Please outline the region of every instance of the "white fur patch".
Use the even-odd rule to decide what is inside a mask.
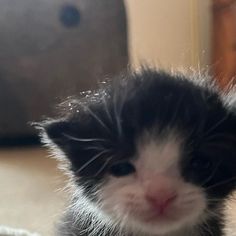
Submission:
[[[168,137],[163,141],[159,142],[153,139],[141,140],[138,144],[138,151],[137,158],[132,162],[136,169],[136,173],[121,177],[116,177],[110,176],[108,182],[102,188],[99,195],[102,209],[106,213],[118,224],[125,229],[137,235],[153,235],[157,236],[162,235],[174,236],[179,235],[183,236],[192,235],[196,235],[193,229],[203,218],[205,207],[206,209],[206,199],[202,189],[184,181],[180,173],[179,162],[182,154],[181,145],[181,140],[174,137]],[[153,194],[157,194],[162,191],[170,190],[176,192],[177,197],[169,207],[164,217],[159,217],[153,216],[154,210],[147,200],[146,196],[151,190]]]
[[[138,159],[134,162],[138,172],[144,177],[149,174],[163,174],[163,173],[178,177],[180,176],[178,165],[181,154],[180,142],[179,144],[175,138],[171,139],[159,141],[151,139],[148,141],[144,141],[144,143],[138,143]]]

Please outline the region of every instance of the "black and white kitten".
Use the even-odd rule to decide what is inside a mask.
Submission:
[[[43,141],[63,159],[68,160],[69,166],[69,171],[73,177],[73,195],[71,205],[68,209],[59,227],[57,235],[66,236],[111,236],[115,235],[132,236],[223,236],[224,213],[222,209],[224,201],[236,187],[236,111],[233,105],[233,96],[223,95],[215,89],[213,85],[203,79],[195,80],[179,74],[175,75],[144,68],[141,72],[124,75],[112,82],[106,83],[103,87],[79,100],[74,99],[66,103],[63,108],[65,115],[58,119],[45,121],[41,125]]]

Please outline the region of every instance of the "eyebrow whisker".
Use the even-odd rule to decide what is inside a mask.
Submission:
[[[112,150],[106,149],[108,150],[105,150],[99,153],[92,158],[88,161],[81,167],[75,172],[78,173],[79,173],[83,170],[89,165],[92,163],[104,154],[107,153],[108,153]]]
[[[98,138],[78,138],[68,134],[64,133],[63,134],[64,136],[72,140],[80,142],[107,142],[107,140]]]

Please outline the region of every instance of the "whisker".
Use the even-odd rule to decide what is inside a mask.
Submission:
[[[199,193],[197,194],[193,194],[193,196],[187,197],[183,196],[179,196],[181,197],[178,202],[181,204],[183,203],[184,204],[189,202],[193,202],[199,198],[200,196],[201,198],[201,194]]]
[[[183,198],[185,196],[186,196],[194,194],[198,195],[196,194],[200,194],[199,191],[200,190],[192,190],[185,193],[182,193]]]
[[[86,110],[93,116],[98,123],[102,126],[110,133],[112,132],[110,130],[107,126],[95,113],[87,106],[82,105],[84,108]]]
[[[103,151],[105,148],[101,146],[91,146],[83,148],[85,150],[90,150]]]
[[[172,127],[176,120],[176,118],[178,115],[179,111],[181,107],[181,105],[184,99],[184,94],[182,94],[177,103],[175,107],[175,111],[173,115],[172,116],[171,120],[170,121],[170,125],[168,126]]]
[[[187,199],[184,201],[177,202],[180,204],[184,204],[185,205],[194,203],[194,200],[197,200],[195,199]]]
[[[131,91],[129,91],[127,86],[122,86],[121,84],[117,84],[114,92],[113,99],[113,104],[115,117],[118,133],[119,137],[121,137],[123,133],[122,126],[121,122],[122,122],[121,118],[121,114],[127,98],[129,92],[129,96],[131,97]],[[122,92],[119,91],[122,90]]]
[[[119,229],[119,235],[122,236],[123,234],[124,228],[125,230],[125,226],[127,223],[127,221],[129,217],[129,211],[127,211],[124,215],[120,216],[116,223]]]
[[[219,214],[218,213],[213,211],[209,209],[206,209],[205,212],[209,215],[215,217],[219,217]]]
[[[213,139],[213,140],[217,138],[226,138],[232,140],[236,140],[236,136],[235,138],[234,136],[222,133],[217,133],[219,134],[212,135],[205,138],[206,141],[209,141]]]
[[[116,96],[113,96],[113,102],[115,117],[117,127],[118,133],[121,138],[122,134],[122,130],[120,116],[120,112],[118,112],[117,105],[117,103]]]
[[[203,187],[204,187],[204,185],[208,183],[214,176],[216,172],[220,166],[223,161],[224,160],[220,160],[214,170],[213,170],[211,175],[200,185]]]
[[[218,202],[222,200],[223,199],[219,199],[215,198],[217,199],[207,199],[208,202],[214,202],[212,203],[217,202]]]
[[[206,220],[204,223],[204,224],[201,225],[201,226],[203,230],[208,232],[210,234],[208,235],[214,236],[213,232],[212,232],[208,223],[207,222]]]
[[[206,131],[206,132],[203,137],[205,137],[213,131],[218,127],[228,118],[228,113],[227,116],[224,117],[220,120],[214,125]]]
[[[109,152],[112,150],[107,149],[109,150],[105,150],[101,152],[96,155],[91,159],[84,164],[81,168],[78,168],[80,169],[75,172],[78,173],[80,172],[93,162],[98,158],[104,154]]]
[[[94,138],[78,138],[65,133],[63,133],[64,136],[72,140],[80,142],[106,142],[108,141],[104,139]]]
[[[105,98],[105,94],[104,96],[103,94],[102,99],[104,106],[104,108],[109,120],[110,120],[111,123],[113,123],[113,120],[108,108],[107,100]]]
[[[225,184],[226,184],[234,180],[236,180],[236,176],[234,177],[233,177],[227,180],[219,182],[219,183],[212,185],[206,188],[206,190],[208,190],[215,187]]]
[[[110,157],[109,157],[101,167],[96,173],[95,176],[102,172],[102,170],[106,169],[105,168],[112,159],[114,157],[112,156]]]

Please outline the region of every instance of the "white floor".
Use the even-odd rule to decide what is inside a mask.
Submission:
[[[61,211],[66,201],[65,198],[65,194],[60,189],[64,186],[65,178],[56,168],[56,161],[48,158],[45,150],[36,148],[29,149],[0,150],[0,225],[5,225],[20,228],[24,228],[34,232],[38,232],[43,236],[53,236],[53,225]]]

